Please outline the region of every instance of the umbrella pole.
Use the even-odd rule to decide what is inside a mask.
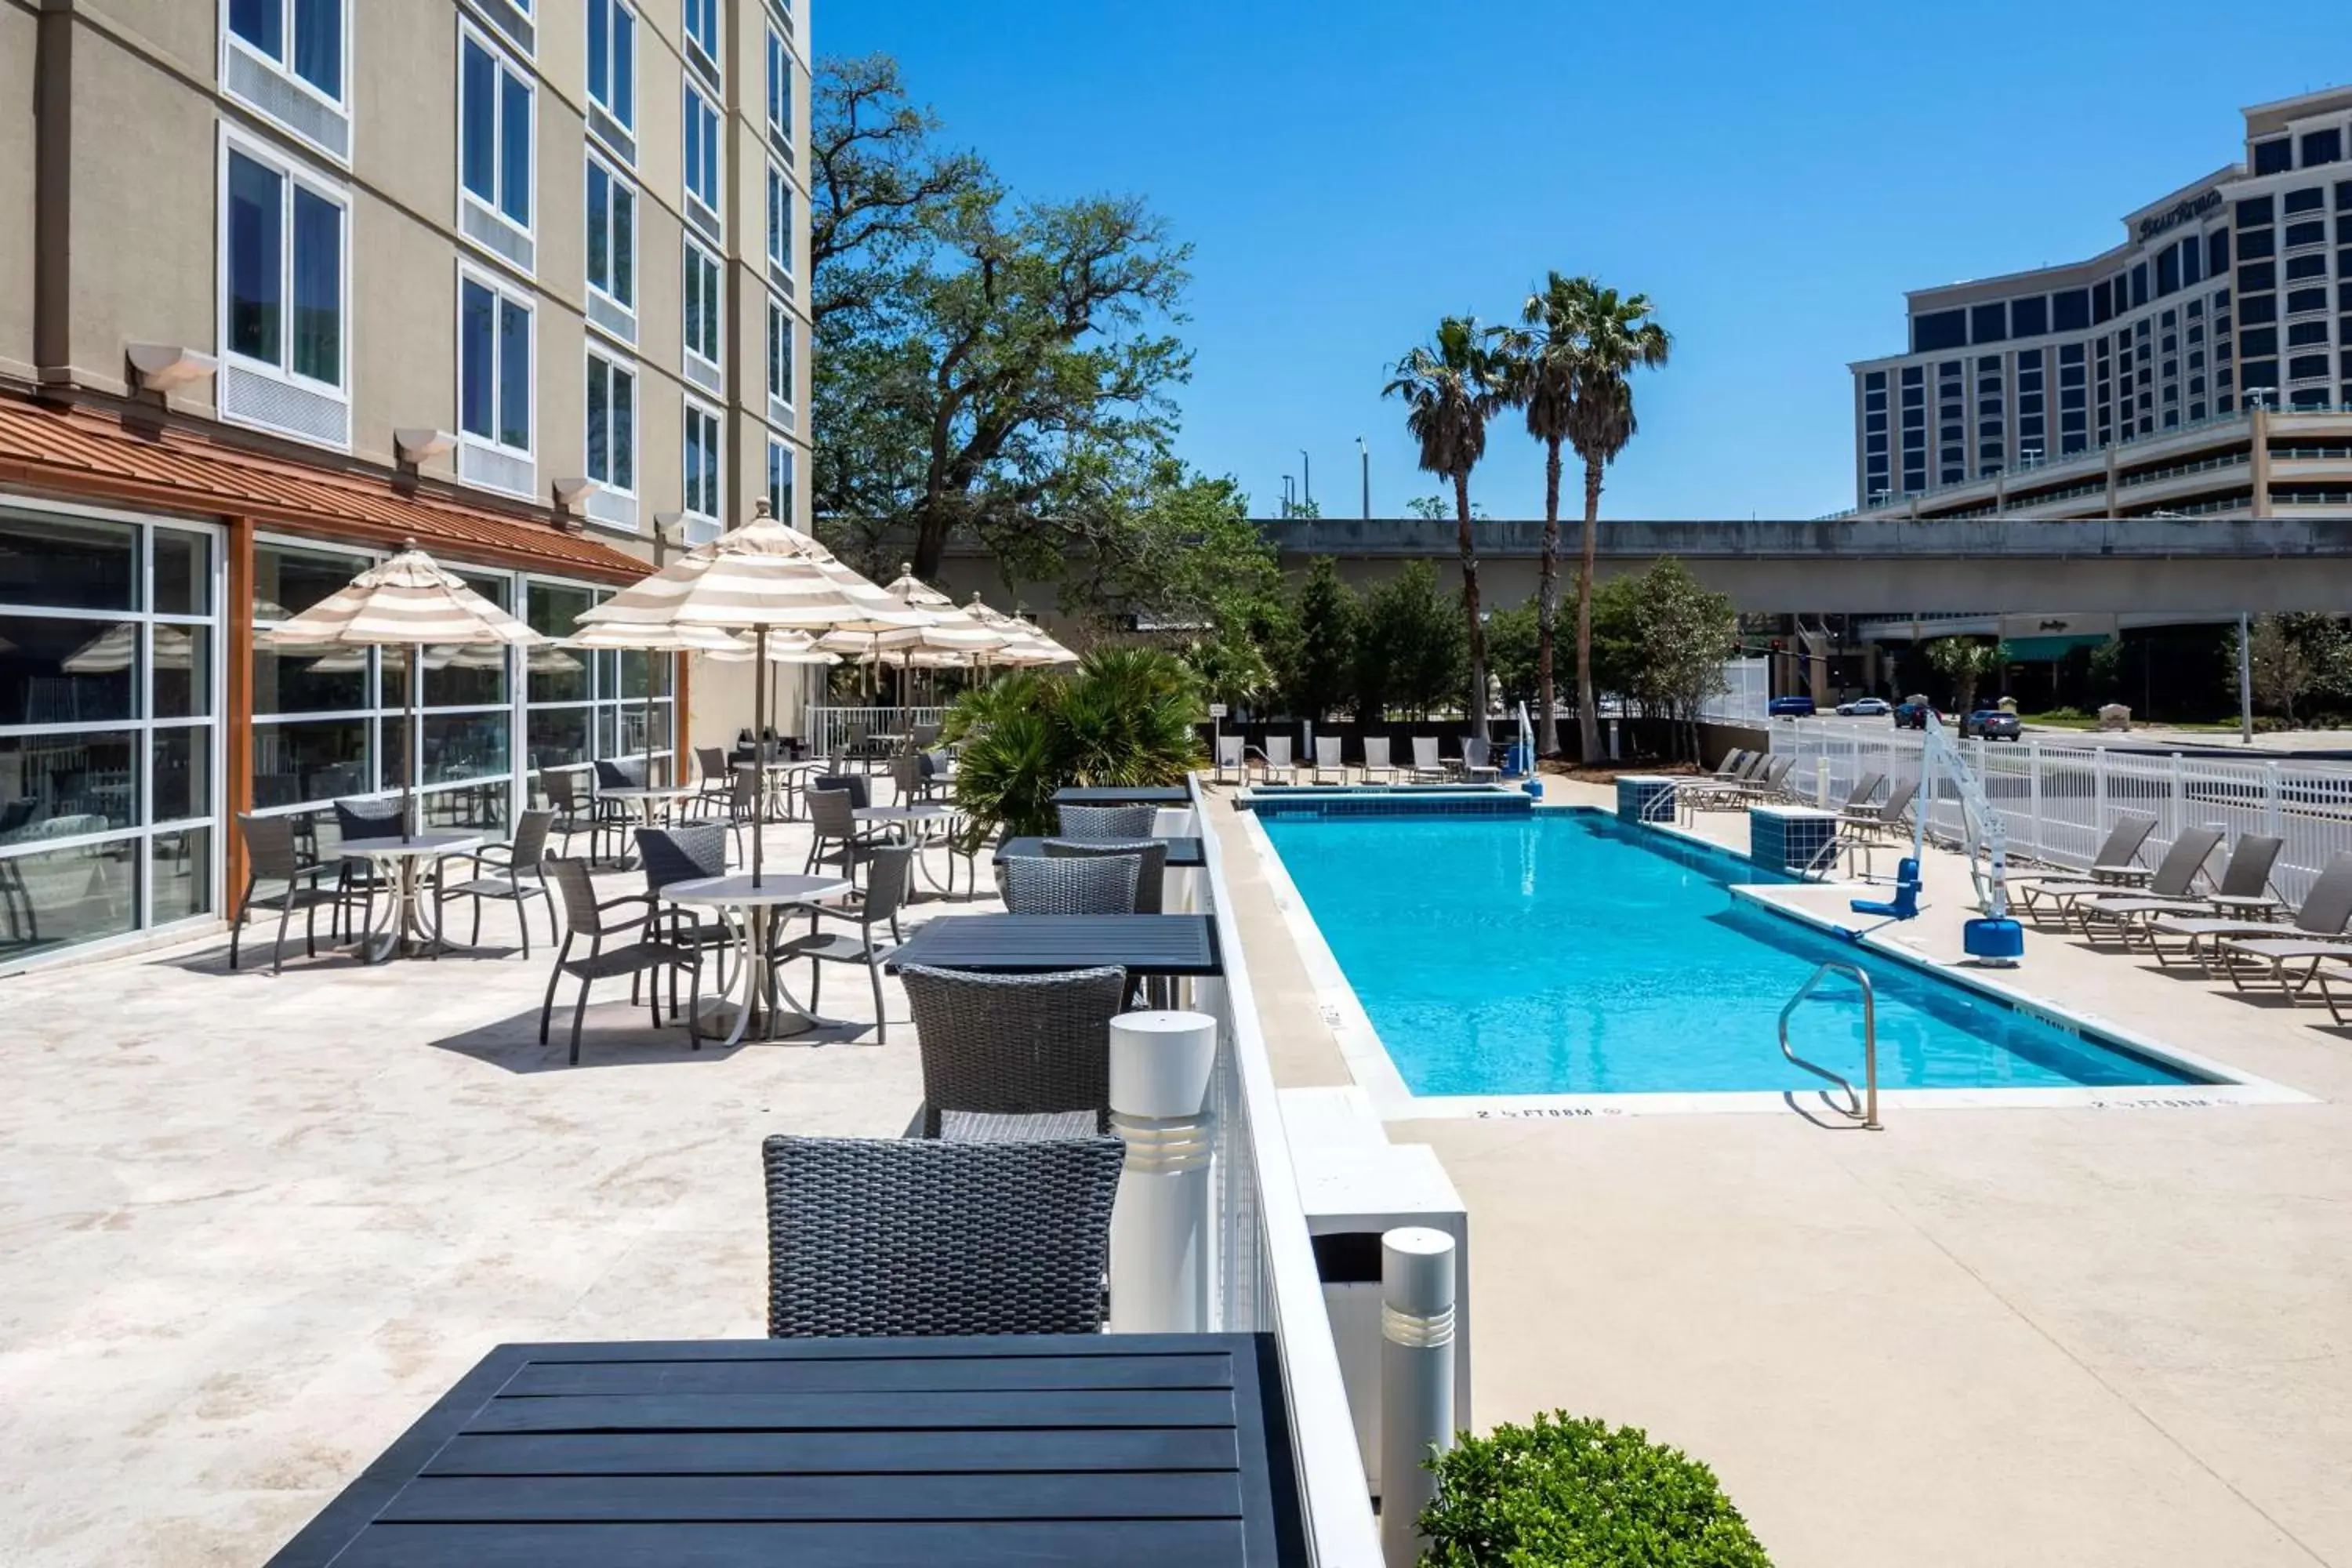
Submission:
[[[413,644],[407,672],[410,717],[407,728],[407,763],[404,779],[403,821],[403,843],[408,843],[413,837],[416,803],[416,788],[421,780],[421,690],[424,658],[424,644]]]
[[[759,672],[755,686],[755,768],[758,773],[758,785],[755,789],[754,830],[751,849],[751,884],[755,891],[761,887],[761,878],[767,752],[766,732],[768,718],[766,654],[768,629],[764,623],[755,628],[755,671]]]

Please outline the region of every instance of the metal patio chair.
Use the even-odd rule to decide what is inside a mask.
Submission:
[[[567,975],[581,982],[571,1026],[569,1062],[578,1064],[584,1012],[593,985],[597,980],[641,976],[652,970],[684,968],[691,972],[688,1016],[692,1021],[699,1008],[700,952],[657,937],[658,906],[650,895],[637,894],[599,902],[586,861],[550,857],[542,863],[565,906],[566,930],[555,957],[540,1018],[540,1044],[546,1045],[558,984]],[[655,984],[645,993],[656,1028],[663,1025],[659,986]],[[648,933],[623,945],[606,948],[606,940],[635,930]],[[645,911],[628,920],[612,920],[614,912],[639,905]],[[575,943],[585,938],[588,951],[577,959],[572,956]],[[699,1049],[700,1038],[690,1026],[688,1032],[692,1048]]]
[[[895,945],[877,939],[877,927],[887,929],[895,942],[898,911],[909,892],[916,847],[900,843],[875,849],[868,859],[868,884],[863,895],[845,904],[806,903],[793,907],[811,917],[808,933],[779,942],[772,949],[772,961],[779,964],[804,959],[812,963],[809,1006],[813,1014],[819,1005],[823,968],[827,963],[862,965],[869,975],[877,1043],[887,1043],[887,1019],[881,979],[883,967]],[[856,925],[856,934],[820,930],[820,921],[830,919]]]
[[[271,973],[279,973],[291,915],[299,909],[305,913],[305,955],[316,955],[315,913],[320,905],[340,909],[342,897],[337,889],[320,887],[317,879],[337,868],[320,863],[304,863],[298,853],[294,820],[287,816],[259,816],[238,813],[237,823],[246,845],[248,874],[232,924],[228,960],[232,971],[238,967],[242,934],[254,908],[275,909],[280,913],[273,943]],[[276,894],[257,895],[263,881],[280,882],[286,885]]]
[[[553,897],[543,874],[546,842],[557,814],[550,808],[521,812],[511,839],[446,858],[435,888],[435,931],[443,931],[445,904],[452,898],[469,898],[474,903],[468,946],[479,944],[482,907],[489,900],[511,901],[516,909],[523,959],[531,955],[528,911],[530,900],[545,900],[550,942],[557,942]],[[469,864],[473,873],[461,882],[448,880],[457,863]]]

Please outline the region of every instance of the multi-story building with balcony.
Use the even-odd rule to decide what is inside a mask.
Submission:
[[[2244,156],[2127,215],[2123,243],[2084,262],[1916,291],[1908,296],[1909,352],[1854,363],[1856,506],[1866,514],[1928,518],[1979,516],[2271,515],[2275,510],[2352,506],[2352,87],[2246,109]]]
[[[219,917],[240,883],[236,813],[304,813],[399,784],[408,671],[397,651],[305,655],[256,645],[256,632],[310,605],[409,537],[548,634],[658,558],[747,518],[760,498],[805,529],[807,346],[808,0],[0,0],[0,965]],[[543,771],[728,740],[750,712],[748,668],[548,649],[522,655],[429,651],[421,665],[426,805],[434,822],[507,826]]]

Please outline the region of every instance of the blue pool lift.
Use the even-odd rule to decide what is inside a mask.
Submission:
[[[1927,815],[1937,796],[1935,775],[1939,765],[1950,776],[1959,799],[1964,848],[1978,883],[1981,913],[1964,923],[1963,947],[1969,958],[1986,967],[2015,967],[2023,956],[2022,926],[2008,913],[2005,891],[2005,826],[1931,709],[1927,716],[1923,738],[1921,783],[1914,816],[1914,852],[1899,863],[1895,897],[1889,900],[1854,900],[1851,907],[1855,912],[1906,921],[1918,914]],[[1986,861],[1983,874],[1977,870],[1979,851]]]

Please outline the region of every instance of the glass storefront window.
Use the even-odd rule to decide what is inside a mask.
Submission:
[[[257,810],[373,792],[373,782],[370,764],[369,720],[355,718],[256,723],[253,734],[253,791]]]
[[[312,712],[348,712],[370,707],[370,649],[328,645],[270,647],[257,645],[254,651],[254,711],[257,715]]]
[[[118,722],[135,717],[136,686],[133,670],[139,656],[140,622],[26,616],[0,611],[0,727]]]
[[[533,703],[584,701],[590,699],[587,655],[575,651],[541,647],[531,651],[529,666],[529,700]],[[577,632],[576,617],[593,606],[595,595],[588,589],[535,583],[529,584],[527,620],[533,629],[551,638],[569,637]]]
[[[530,710],[527,730],[527,764],[533,770],[579,765],[588,762],[591,710],[585,707]]]
[[[132,837],[108,843],[0,856],[0,963],[14,962],[94,941],[124,935],[139,929],[136,887],[138,838]]]
[[[160,720],[209,716],[213,689],[212,668],[212,632],[209,626],[158,623],[151,628],[151,674],[152,716]]]
[[[192,918],[209,911],[215,878],[213,858],[214,831],[207,826],[158,833],[151,837],[147,883],[150,901],[149,924],[162,924]]]
[[[138,603],[140,530],[133,524],[100,521],[14,514],[0,517],[0,604],[89,610],[137,610]]]
[[[0,845],[104,833],[139,826],[140,800],[135,765],[141,739],[136,731],[89,731],[0,736]]]
[[[211,814],[212,733],[210,726],[186,726],[154,729],[151,742],[151,820],[159,823],[206,818]]]
[[[152,607],[158,614],[204,616],[212,614],[212,542],[208,536],[185,531],[158,530],[154,536],[152,569],[154,602]]]

